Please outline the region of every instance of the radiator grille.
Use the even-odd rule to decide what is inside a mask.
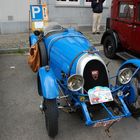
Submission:
[[[108,77],[105,66],[104,65],[103,63],[98,60],[92,60],[88,62],[85,67],[83,74],[84,80],[85,80],[84,89],[87,91],[92,88],[96,86],[107,86],[108,88],[109,84]]]

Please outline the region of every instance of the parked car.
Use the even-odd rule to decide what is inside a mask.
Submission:
[[[101,126],[111,126],[115,122],[119,121],[121,118],[133,116],[138,118],[140,115],[140,60],[134,59],[127,61],[120,66],[115,77],[116,81],[115,85],[110,84],[110,79],[107,67],[105,63],[101,57],[99,52],[95,49],[86,37],[81,33],[72,28],[66,29],[60,26],[53,26],[53,27],[46,29],[40,36],[38,31],[30,35],[30,44],[32,49],[36,44],[39,49],[40,59],[40,66],[37,72],[37,77],[38,93],[42,98],[41,110],[44,112],[47,130],[50,137],[55,137],[58,132],[58,108],[65,109],[69,112],[77,112],[81,111],[86,125],[89,126],[93,125],[94,127]],[[65,100],[66,104],[62,107],[61,100]],[[97,109],[99,118],[94,118]],[[106,116],[102,116],[102,112],[106,112]],[[32,52],[30,55],[34,54]]]
[[[103,35],[101,40],[101,44],[103,44],[104,49],[104,53],[106,57],[111,58],[115,58],[116,54],[120,55],[127,54],[121,52],[133,52],[136,54],[140,55],[140,13],[140,0],[112,0],[111,11],[111,17],[107,19],[106,26],[106,30]]]

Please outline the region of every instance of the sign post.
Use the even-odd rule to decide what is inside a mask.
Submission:
[[[32,22],[32,31],[37,30],[43,30],[43,27],[48,25],[48,13],[47,4],[43,4],[41,5],[30,5],[31,20]]]

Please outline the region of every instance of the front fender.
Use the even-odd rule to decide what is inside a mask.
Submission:
[[[29,41],[30,47],[36,43],[37,43],[38,39],[38,37],[33,34],[30,34]]]
[[[121,65],[120,69],[126,65],[132,65],[136,67],[140,67],[140,59],[130,59],[126,61]]]
[[[119,69],[117,71],[117,76],[119,72],[119,71],[125,67],[129,67],[129,66],[137,68],[140,68],[140,60],[138,59],[130,59],[126,61],[119,67]]]
[[[120,70],[126,67],[131,67],[138,68],[138,72],[137,70],[139,77],[140,75],[139,71],[140,73],[140,59],[130,59],[126,61],[120,66],[121,67],[117,70],[117,74],[115,75],[118,75]]]
[[[54,74],[52,69],[51,69],[47,71],[46,71],[45,67],[41,67],[39,70],[38,74],[40,79],[41,88],[42,94],[43,97],[47,99],[53,99],[57,97],[58,97],[59,93],[58,85],[56,79],[55,75]]]
[[[126,67],[131,67],[138,68],[138,70],[136,74],[137,74],[138,78],[140,77],[140,72],[139,74],[140,68],[140,59],[128,59],[130,60],[125,61],[120,67],[117,72],[117,76],[118,75],[120,70]],[[126,100],[128,103],[129,104],[135,103],[135,101],[137,97],[137,95],[136,95],[138,91],[137,92],[137,87],[135,85],[133,81],[133,78],[132,78],[129,84],[129,94],[130,92],[129,96],[126,97]]]
[[[117,33],[110,29],[106,31],[105,31],[101,39],[101,43],[102,45],[104,41],[107,36],[112,36],[113,37],[115,41],[116,47],[117,49],[119,47],[120,41]]]

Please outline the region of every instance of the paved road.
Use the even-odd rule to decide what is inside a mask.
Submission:
[[[32,73],[30,69],[27,64],[27,56],[21,55],[1,55],[0,58],[0,117],[0,140],[50,140],[47,134],[45,127],[44,117],[39,110],[39,106],[41,99],[37,94],[36,79],[36,74]],[[77,114],[68,114],[60,110],[59,123],[59,135],[54,139],[59,140],[117,140],[140,140],[140,122],[132,118],[124,119],[119,122],[112,127],[110,131],[111,137],[110,139],[105,132],[103,127],[98,128],[94,128],[85,126],[83,121],[79,117]],[[111,71],[117,68],[121,61],[113,61],[113,62],[110,66]]]

